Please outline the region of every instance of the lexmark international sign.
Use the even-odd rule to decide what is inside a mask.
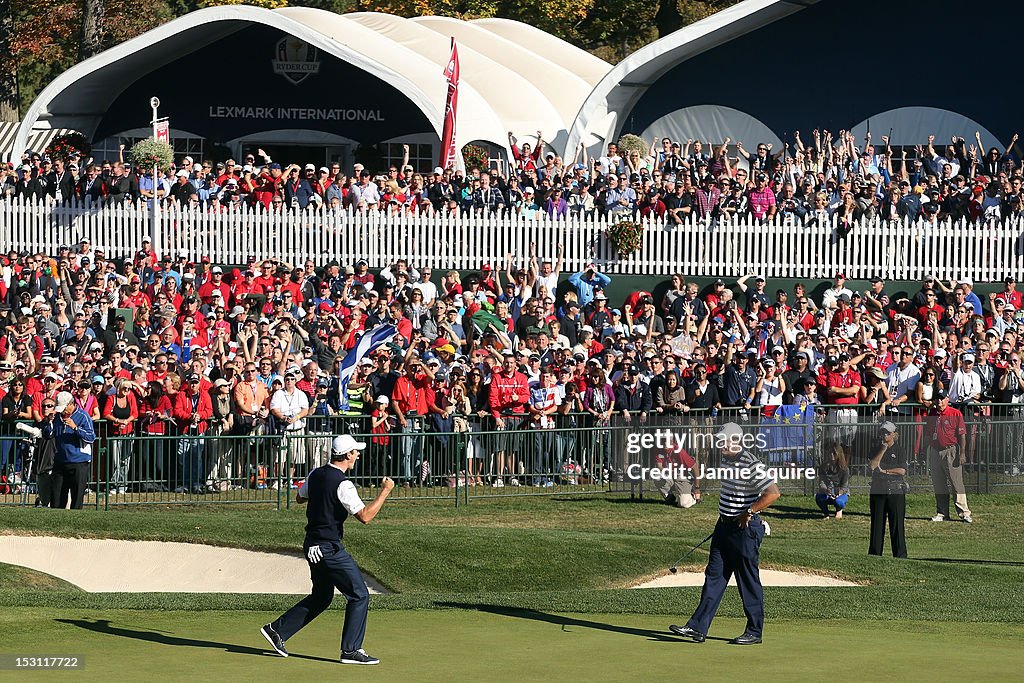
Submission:
[[[286,107],[262,107],[210,105],[209,110],[210,118],[263,119],[313,121],[372,121],[379,122],[384,121],[384,116],[380,110],[372,109],[318,108]]]

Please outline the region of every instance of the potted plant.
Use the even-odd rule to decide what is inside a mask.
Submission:
[[[155,166],[163,170],[168,169],[173,161],[174,153],[170,144],[150,137],[141,140],[132,147],[128,154],[128,159],[136,168],[145,169],[151,169]]]
[[[487,170],[489,163],[489,152],[483,147],[478,145],[468,144],[462,148],[462,154],[466,169],[479,168],[482,170]]]
[[[624,220],[607,227],[606,236],[611,242],[615,252],[621,257],[626,257],[638,251],[642,245],[644,226],[634,221]]]
[[[83,134],[76,132],[56,136],[44,150],[44,155],[52,159],[58,159],[66,161],[75,153],[86,159],[91,153],[91,145]]]

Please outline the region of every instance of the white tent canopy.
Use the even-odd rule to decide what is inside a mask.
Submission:
[[[530,136],[539,128],[550,141],[564,142],[569,127],[593,83],[612,66],[538,29],[507,20],[468,22],[427,17],[414,21],[377,13],[338,14],[311,8],[285,8],[273,11],[244,5],[204,8],[172,21],[106,51],[69,69],[44,89],[28,109],[13,144],[13,150],[24,150],[33,133],[66,127],[92,136],[110,104],[137,78],[253,24],[266,25],[292,35],[391,84],[420,109],[439,137],[442,129],[446,92],[443,70],[450,55],[450,36],[466,39],[460,46],[461,77],[456,145],[484,139],[505,148],[507,132]]]
[[[607,73],[597,85],[583,104],[577,117],[571,126],[564,153],[569,154],[583,141],[593,155],[623,127],[620,117],[627,115],[639,99],[658,78],[683,61],[732,39],[802,10],[820,0],[746,0],[683,28],[647,45],[628,56]]]
[[[993,146],[1005,149],[1005,143],[999,140],[983,126],[964,115],[943,109],[928,107],[903,107],[883,112],[853,126],[851,130],[857,140],[863,140],[869,125],[873,142],[879,145],[881,136],[891,134],[890,144],[898,146],[921,144],[930,135],[935,135],[935,148],[941,152],[942,148],[950,143],[953,135],[965,137],[967,146],[976,145],[973,132],[980,132],[982,141],[987,150]]]
[[[748,151],[752,151],[758,143],[771,144],[776,150],[781,149],[782,142],[771,129],[759,120],[741,111],[728,107],[712,105],[699,105],[678,110],[662,117],[653,122],[640,136],[647,142],[656,137],[668,137],[674,140],[698,140],[705,144],[719,145],[728,137],[734,143],[743,142]]]

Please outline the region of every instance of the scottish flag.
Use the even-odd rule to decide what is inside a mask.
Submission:
[[[398,332],[396,326],[389,324],[383,324],[363,333],[355,346],[342,360],[339,377],[339,402],[343,410],[348,410],[347,386],[361,359],[369,355],[392,339]]]

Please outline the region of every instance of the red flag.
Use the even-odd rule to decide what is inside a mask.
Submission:
[[[162,121],[158,121],[155,125],[155,136],[156,140],[170,143],[169,132],[169,120],[164,120]]]
[[[451,56],[444,73],[448,86],[445,114],[441,143],[441,149],[439,166],[446,169],[454,166],[456,158],[456,121],[458,97],[458,88],[460,68],[456,42],[454,37],[451,37]]]

